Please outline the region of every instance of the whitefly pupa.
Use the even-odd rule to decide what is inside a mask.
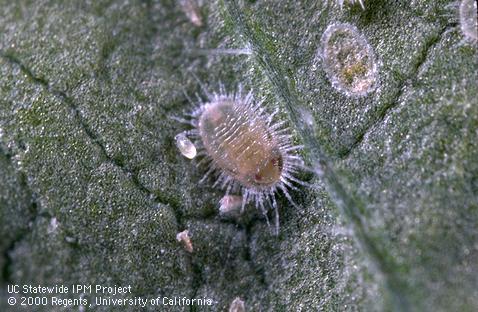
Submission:
[[[275,229],[277,234],[279,223],[278,207],[276,197],[279,192],[283,193],[290,203],[295,205],[289,192],[290,189],[296,189],[296,184],[306,185],[296,176],[304,166],[302,158],[298,153],[302,146],[293,144],[293,138],[285,122],[276,120],[278,108],[272,113],[268,113],[262,101],[256,101],[252,92],[244,93],[240,87],[237,93],[227,93],[222,86],[219,93],[213,93],[205,92],[208,99],[197,104],[195,109],[184,118],[175,118],[193,128],[176,136],[176,142],[182,154],[190,159],[192,146],[197,150],[199,160],[198,165],[205,165],[208,169],[201,181],[205,181],[208,176],[214,175],[216,179],[213,186],[218,187],[225,190],[225,195],[220,201],[220,211],[223,212],[241,208],[241,213],[248,203],[253,203],[267,219],[267,207],[273,207],[275,218]]]
[[[333,87],[349,96],[356,97],[360,97],[365,96],[376,89],[378,77],[378,62],[373,49],[365,37],[355,26],[345,23],[333,24],[328,26],[321,38],[321,46],[318,51],[318,56],[322,59],[323,67],[329,78]]]

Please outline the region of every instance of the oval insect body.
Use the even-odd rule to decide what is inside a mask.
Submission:
[[[267,113],[261,102],[255,102],[251,93],[245,95],[239,94],[209,94],[207,103],[202,103],[190,115],[192,120],[185,120],[195,128],[186,132],[193,139],[199,155],[204,155],[200,162],[205,162],[209,168],[203,179],[215,172],[216,178],[214,185],[226,190],[225,199],[231,193],[240,193],[242,200],[242,210],[247,203],[252,202],[266,215],[267,210],[264,204],[268,203],[274,208],[276,228],[278,228],[278,212],[275,196],[280,189],[289,201],[293,203],[288,191],[295,183],[304,184],[295,176],[304,163],[301,158],[296,152],[302,147],[293,145],[289,129],[284,126],[284,122],[275,122],[274,117],[278,110],[271,114]],[[235,197],[234,206],[237,206],[237,198]]]
[[[254,187],[268,186],[281,180],[281,156],[279,150],[278,143],[269,132],[266,120],[252,117],[245,107],[235,105],[233,101],[221,101],[207,104],[199,120],[199,132],[205,148],[208,154],[220,169],[224,170],[232,177],[245,186]]]
[[[355,26],[345,23],[329,25],[322,36],[321,41],[322,48],[319,52],[323,62],[323,67],[334,87],[349,96],[354,96],[358,97],[366,95],[377,88],[378,72],[378,63],[373,49],[366,39]]]

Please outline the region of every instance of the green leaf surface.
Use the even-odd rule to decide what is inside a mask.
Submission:
[[[457,3],[446,1],[365,1],[365,11],[358,5],[340,6],[333,1],[200,1],[197,10],[202,26],[189,19],[181,1],[1,1],[0,18],[0,222],[1,274],[0,310],[16,310],[6,302],[8,284],[58,285],[91,284],[132,286],[131,297],[166,297],[213,298],[211,307],[174,306],[171,310],[225,311],[237,296],[244,300],[247,311],[371,311],[396,310],[473,311],[478,304],[478,78],[478,46],[461,32]],[[204,171],[182,156],[174,145],[174,136],[186,128],[174,119],[206,98],[206,92],[219,92],[221,84],[231,93],[240,87],[251,91],[270,110],[280,108],[280,119],[288,121],[297,143],[305,145],[302,155],[313,172],[301,175],[311,186],[291,192],[298,209],[280,197],[280,233],[276,237],[252,204],[239,220],[219,217],[217,204],[223,193],[209,181],[199,184]],[[364,97],[350,97],[333,87],[320,59],[321,38],[327,26],[338,23],[352,24],[365,36],[378,58],[378,88]],[[176,234],[187,228],[195,251],[189,254],[176,239]],[[96,306],[93,310],[110,311],[111,306]],[[47,305],[45,311],[64,309]]]

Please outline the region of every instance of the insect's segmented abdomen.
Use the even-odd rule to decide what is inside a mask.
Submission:
[[[225,171],[245,186],[257,186],[277,182],[280,177],[281,168],[277,165],[280,159],[277,144],[269,133],[266,120],[255,115],[256,113],[245,108],[243,110],[236,108],[231,100],[207,104],[199,120],[200,135],[206,150],[217,166]]]

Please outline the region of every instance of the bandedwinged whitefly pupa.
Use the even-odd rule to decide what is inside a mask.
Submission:
[[[201,103],[188,115],[189,119],[177,119],[190,125],[194,128],[183,133],[190,138],[198,151],[197,155],[202,157],[198,164],[205,164],[208,169],[201,181],[205,180],[211,173],[216,176],[215,186],[225,189],[225,194],[220,203],[222,212],[226,212],[232,209],[244,208],[248,203],[253,203],[266,217],[267,213],[267,205],[273,208],[275,213],[275,227],[277,231],[279,221],[276,195],[280,190],[292,204],[292,199],[289,193],[289,189],[295,189],[294,184],[305,184],[295,176],[303,166],[303,162],[298,152],[302,147],[293,143],[291,134],[284,121],[279,122],[275,121],[278,109],[271,114],[267,112],[261,101],[255,101],[251,92],[243,94],[241,90],[234,94],[228,94],[222,89],[219,93],[207,93],[207,101]]]

